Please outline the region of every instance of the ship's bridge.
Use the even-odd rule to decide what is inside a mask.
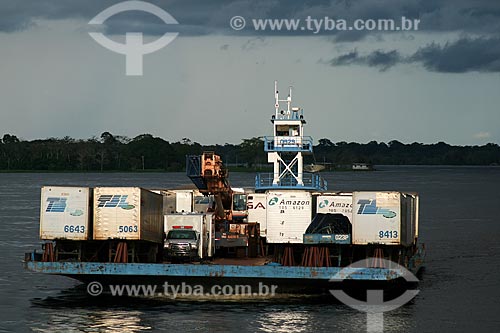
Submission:
[[[264,137],[265,143],[264,148],[266,152],[293,152],[312,153],[313,141],[312,137],[303,135],[305,120],[304,121],[303,110],[293,107],[289,115],[287,111],[282,111],[276,115],[273,115],[271,121],[273,124],[274,132],[274,136],[268,136]]]
[[[275,85],[275,114],[270,118],[273,125],[273,136],[268,136],[264,137],[264,149],[268,154],[268,162],[273,164],[274,173],[265,173],[257,174],[256,179],[256,191],[264,191],[270,189],[293,189],[316,190],[326,190],[327,184],[318,173],[308,173],[303,171],[303,155],[311,155],[313,152],[313,137],[304,135],[304,125],[306,122],[304,118],[304,111],[300,108],[291,106],[291,87],[288,96],[286,100],[280,100],[278,94],[276,82]],[[280,110],[280,103],[286,103],[286,109]]]

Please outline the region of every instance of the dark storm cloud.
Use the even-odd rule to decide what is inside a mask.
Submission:
[[[186,35],[202,35],[218,33],[230,33],[234,32],[229,25],[229,21],[232,16],[239,15],[250,17],[274,17],[273,10],[279,12],[281,8],[278,1],[260,0],[256,1],[248,0],[233,1],[223,0],[212,0],[208,1],[202,0],[146,0],[169,12],[179,23],[174,29]],[[81,19],[88,21],[103,10],[122,1],[116,0],[70,0],[66,1],[56,0],[30,0],[14,1],[0,1],[0,32],[13,32],[23,30],[35,24],[37,20],[44,19],[52,20],[63,19]],[[142,13],[137,10],[119,14],[107,20],[105,24],[106,32],[113,34],[122,34],[130,31],[131,27],[136,31],[142,32],[146,35],[159,35],[169,31],[173,31],[172,27],[168,27],[152,14]],[[287,6],[287,13],[296,6]]]
[[[305,2],[301,0],[288,1],[268,0],[239,0],[235,1],[221,0],[152,0],[151,2],[166,10],[179,21],[179,30],[188,34],[197,35],[216,33],[233,33],[253,35],[261,34],[280,35],[311,34],[306,31],[277,31],[255,32],[248,23],[244,31],[235,32],[230,29],[228,24],[231,17],[238,15],[244,16],[249,24],[252,18],[299,18],[304,19],[309,15],[315,18],[323,18],[327,16],[334,19],[345,19],[351,22],[356,19],[367,19],[392,18],[398,20],[403,16],[421,19],[420,28],[425,31],[457,31],[473,33],[498,33],[500,29],[500,1],[492,0],[433,0],[409,0],[405,1],[395,0],[333,0],[329,1],[317,0]],[[89,20],[102,10],[121,1],[103,0],[65,0],[24,0],[20,1],[1,1],[0,6],[0,31],[9,32],[25,29],[38,19],[57,19],[78,18]],[[155,35],[165,32],[165,27],[157,23],[152,15],[135,14],[121,14],[108,22],[108,32],[122,33],[128,30],[130,24],[134,24],[146,34]],[[367,34],[371,34],[375,32],[350,32],[322,31],[321,34],[331,34],[343,41],[352,41],[361,39]]]
[[[439,72],[460,73],[472,71],[487,72],[500,72],[500,37],[498,38],[484,38],[470,39],[464,38],[452,43],[447,43],[443,46],[434,43],[420,49],[412,56],[407,60],[411,62],[420,62],[428,70]]]
[[[384,71],[395,65],[400,59],[400,55],[396,50],[385,52],[381,50],[378,50],[371,53],[367,58],[367,62],[369,66],[376,67],[380,68],[381,71]]]
[[[331,66],[362,65],[379,68],[382,72],[399,63],[421,63],[428,71],[451,73],[461,73],[474,71],[481,72],[500,72],[500,38],[479,38],[475,39],[463,38],[460,40],[442,45],[433,43],[421,48],[411,56],[405,57],[401,56],[397,50],[387,51],[378,50],[366,55],[361,55],[355,50],[334,58],[328,62]]]
[[[342,66],[354,64],[367,65],[371,67],[376,67],[381,71],[385,71],[396,64],[401,61],[401,57],[399,53],[395,50],[390,51],[386,52],[382,50],[377,50],[365,56],[360,56],[358,52],[355,50],[340,56],[331,60],[329,63],[334,66]]]
[[[180,23],[174,27],[165,24],[153,15],[136,11],[118,14],[106,21],[104,29],[108,34],[122,35],[126,32],[142,32],[147,35],[160,35],[170,31],[176,31],[185,36],[193,35],[224,34],[261,38],[267,35],[285,36],[290,35],[311,35],[311,31],[270,31],[256,31],[252,28],[251,19],[268,18],[304,19],[308,16],[318,19],[328,17],[334,19],[344,19],[351,23],[356,19],[393,19],[397,22],[403,16],[413,19],[420,19],[419,30],[425,33],[438,32],[451,32],[475,37],[441,45],[431,44],[423,47],[416,53],[408,57],[402,57],[398,50],[378,50],[366,55],[361,55],[354,51],[333,59],[328,63],[335,65],[366,64],[384,71],[399,63],[420,63],[429,71],[448,72],[487,71],[498,72],[500,57],[499,45],[500,33],[500,1],[496,0],[376,0],[315,0],[305,2],[301,0],[280,1],[276,0],[239,0],[235,1],[221,0],[150,0],[155,4],[169,12]],[[122,1],[116,0],[28,0],[16,1],[0,1],[0,31],[9,33],[30,29],[41,19],[55,20],[60,19],[80,19],[87,21],[108,7]],[[334,42],[351,43],[361,40],[368,35],[380,36],[377,32],[363,31],[328,31],[320,30],[319,35],[330,35]],[[229,26],[230,18],[239,14],[247,19],[247,27],[241,31],[233,31]]]
[[[354,50],[350,52],[342,55],[335,58],[330,61],[330,64],[334,66],[342,66],[354,64],[364,63],[359,55],[357,50]]]

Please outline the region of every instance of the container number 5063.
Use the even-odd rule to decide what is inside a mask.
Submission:
[[[136,232],[138,231],[138,227],[136,226],[119,226],[118,231],[118,232],[122,233],[121,232],[127,233],[125,232]]]

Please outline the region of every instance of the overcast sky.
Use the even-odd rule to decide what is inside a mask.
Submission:
[[[421,1],[371,0],[297,1],[242,0],[238,1],[149,1],[169,12],[180,25],[166,25],[153,15],[142,13],[122,13],[106,21],[103,29],[88,24],[89,20],[117,1],[1,0],[0,5],[0,135],[10,133],[25,139],[71,136],[77,138],[86,138],[106,132],[133,137],[143,133],[150,133],[170,141],[177,141],[185,137],[201,143],[239,143],[241,139],[272,134],[270,116],[274,112],[273,85],[277,79],[284,98],[288,85],[294,86],[294,104],[304,108],[307,121],[306,134],[335,141],[391,141],[434,143],[442,140],[452,144],[481,144],[500,141],[500,2],[492,0],[451,0]],[[236,32],[229,27],[230,18],[239,14],[249,22],[253,18],[320,18],[367,19],[411,17],[421,20],[418,32],[287,32],[257,32],[249,27]],[[96,43],[89,35],[90,31],[101,31],[114,40],[124,42],[124,32],[143,32],[151,42],[167,32],[179,32],[177,39],[163,49],[144,57],[144,76],[125,76],[125,56],[110,51]]]

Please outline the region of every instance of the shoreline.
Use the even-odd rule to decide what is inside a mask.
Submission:
[[[33,169],[29,170],[0,170],[0,174],[11,174],[34,173],[76,173],[93,174],[126,173],[144,173],[148,174],[155,173],[185,173],[185,170],[165,170],[159,169],[131,170],[52,170],[40,170]],[[453,168],[500,168],[500,165],[471,165],[467,164],[461,165],[403,165],[392,165],[389,164],[385,165],[378,165],[374,166],[374,169],[368,170],[354,170],[347,168],[340,168],[328,170],[324,170],[320,173],[341,172],[365,172],[384,171],[383,167],[399,167],[403,168],[407,167],[426,168],[440,167]],[[238,173],[247,173],[272,172],[272,169],[268,169],[262,168],[263,169],[245,168],[232,168],[228,168],[229,172]]]

